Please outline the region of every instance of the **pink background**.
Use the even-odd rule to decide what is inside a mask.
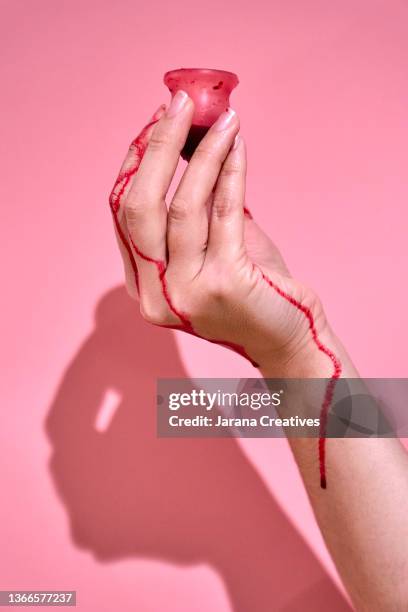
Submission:
[[[261,224],[273,235],[296,275],[319,290],[332,323],[364,376],[407,376],[406,339],[407,200],[406,155],[408,136],[407,106],[408,6],[401,0],[319,0],[214,2],[97,0],[2,1],[1,37],[2,77],[2,252],[1,370],[3,382],[0,439],[1,456],[0,589],[77,589],[80,610],[219,612],[345,610],[335,574],[314,521],[285,441],[161,441],[154,435],[154,384],[157,376],[252,376],[255,371],[235,354],[193,338],[145,326],[120,288],[122,273],[106,199],[128,144],[154,108],[169,98],[161,79],[165,70],[182,66],[218,67],[238,72],[241,83],[231,99],[240,116],[249,151],[248,203]],[[95,430],[98,411],[111,402],[119,406],[106,432]]]

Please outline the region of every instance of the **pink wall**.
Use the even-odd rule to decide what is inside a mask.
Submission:
[[[408,376],[405,348],[408,319],[406,297],[408,184],[406,179],[408,7],[402,0],[210,1],[205,5],[183,1],[5,0],[1,24],[2,68],[2,225],[2,317],[0,322],[3,411],[1,429],[0,589],[77,589],[80,610],[129,610],[182,612],[313,611],[319,609],[345,610],[334,573],[284,441],[158,441],[154,434],[154,383],[156,376],[253,376],[253,369],[232,353],[193,338],[145,327],[120,288],[122,273],[106,199],[128,144],[155,106],[169,98],[161,81],[164,70],[184,66],[205,66],[236,70],[242,82],[231,99],[241,116],[250,156],[248,204],[282,249],[294,273],[320,291],[331,321],[365,376]],[[99,408],[113,396],[120,406],[107,433],[96,433],[94,425]]]

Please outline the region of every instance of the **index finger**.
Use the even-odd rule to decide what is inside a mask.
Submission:
[[[169,266],[180,271],[189,278],[193,278],[201,268],[205,254],[208,237],[208,217],[206,205],[210,200],[224,161],[239,130],[239,119],[235,111],[229,108],[221,114],[202,140],[194,153],[177,189],[169,209],[168,237],[169,259]]]
[[[109,198],[109,203],[113,217],[115,232],[125,271],[126,286],[129,293],[132,297],[137,297],[139,286],[139,282],[137,265],[128,240],[128,233],[124,211],[124,201],[132,183],[133,178],[139,167],[149,139],[154,126],[166,110],[165,105],[161,105],[153,115],[150,121],[132,142],[124,161]]]
[[[194,104],[185,92],[179,90],[174,97],[168,109],[154,128],[150,138],[138,172],[134,179],[132,186],[126,199],[126,211],[127,225],[132,241],[146,256],[159,260],[166,260],[166,241],[167,211],[165,201],[165,197],[176,169],[180,155],[190,128],[194,109]],[[139,264],[144,267],[143,262]]]

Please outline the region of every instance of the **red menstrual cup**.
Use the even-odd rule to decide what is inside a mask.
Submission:
[[[189,161],[195,149],[208,130],[222,112],[229,108],[229,97],[232,91],[239,83],[237,75],[228,71],[195,68],[187,69],[182,68],[164,73],[164,82],[174,97],[178,90],[184,90],[194,102],[195,107],[192,124],[186,143],[181,154],[184,160]]]

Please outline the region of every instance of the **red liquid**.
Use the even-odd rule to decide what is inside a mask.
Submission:
[[[211,127],[209,126],[192,125],[189,132],[185,145],[181,153],[182,158],[187,161],[190,160],[196,148],[209,129]]]
[[[283,298],[303,314],[308,323],[312,339],[318,350],[325,354],[332,362],[333,366],[333,373],[326,389],[320,412],[319,445],[318,447],[319,455],[320,487],[326,489],[327,485],[326,466],[326,435],[328,414],[333,398],[336,382],[340,378],[342,369],[340,361],[332,351],[320,341],[317,332],[314,319],[311,310],[278,287],[269,277],[262,273],[264,279],[272,289],[273,289]]]
[[[191,68],[193,69],[180,69],[167,72],[164,76],[164,81],[173,96],[179,90],[184,90],[194,102],[194,112],[192,124],[185,146],[181,154],[184,160],[189,161],[195,149],[210,127],[214,123],[221,113],[229,107],[229,98],[232,91],[238,84],[238,78],[234,73],[218,70]]]

